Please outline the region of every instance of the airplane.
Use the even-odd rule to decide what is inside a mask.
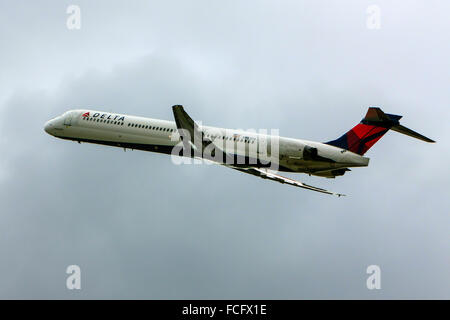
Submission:
[[[263,178],[322,193],[339,196],[345,195],[313,186],[279,175],[278,172],[302,173],[321,177],[332,178],[344,175],[350,168],[368,166],[370,160],[363,155],[386,133],[391,130],[431,143],[436,142],[401,125],[399,121],[403,116],[385,113],[378,107],[370,107],[361,122],[337,139],[326,142],[317,142],[260,133],[199,125],[188,114],[182,105],[174,105],[172,108],[175,122],[93,110],[70,110],[59,116],[46,122],[44,129],[50,135],[63,139],[124,148],[125,149],[140,150],[180,156],[185,159],[196,159],[225,166],[242,172]]]

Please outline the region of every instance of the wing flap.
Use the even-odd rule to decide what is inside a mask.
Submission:
[[[310,190],[327,194],[335,195],[339,197],[346,195],[330,191],[303,183],[299,181],[282,176],[279,175],[266,169],[256,168],[239,168],[231,167],[234,169],[246,173],[258,176],[264,179],[268,179],[282,183]]]

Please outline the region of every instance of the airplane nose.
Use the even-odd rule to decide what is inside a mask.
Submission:
[[[52,121],[47,121],[44,126],[44,129],[46,133],[51,134],[51,130],[53,126],[51,122]]]

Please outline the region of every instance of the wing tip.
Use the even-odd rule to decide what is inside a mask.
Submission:
[[[180,105],[176,104],[178,105],[173,105],[172,107],[173,111],[177,110],[178,109],[184,110],[183,105]]]

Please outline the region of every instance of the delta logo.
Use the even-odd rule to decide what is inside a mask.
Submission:
[[[108,120],[119,121],[124,121],[125,119],[125,117],[120,115],[116,115],[103,113],[94,113],[92,116],[92,118],[96,118]],[[82,118],[85,118],[90,117],[90,112],[85,112],[87,113],[82,114]]]

